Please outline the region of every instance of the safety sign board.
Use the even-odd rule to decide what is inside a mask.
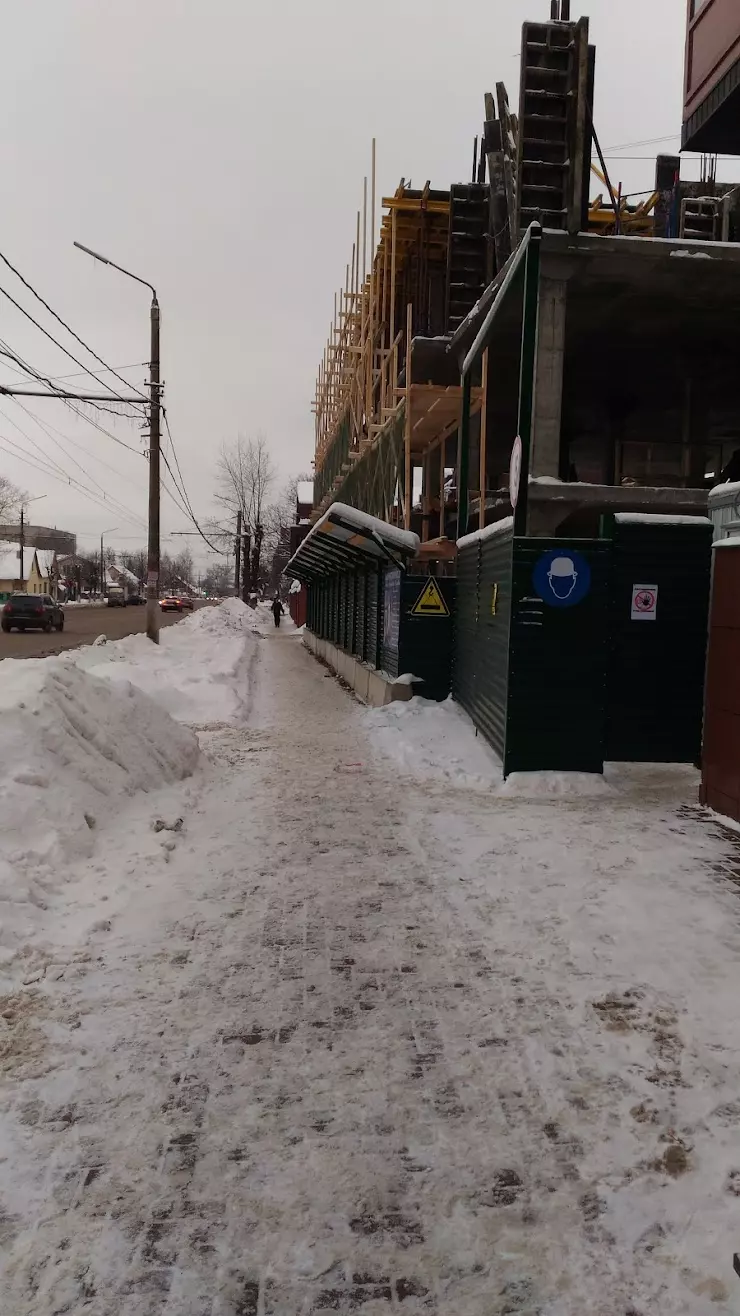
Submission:
[[[632,586],[631,621],[657,621],[658,585],[647,585],[637,584]]]
[[[585,599],[591,589],[591,569],[588,562],[582,554],[568,548],[559,548],[543,554],[538,560],[533,571],[533,584],[538,596],[546,605],[556,608],[570,608],[579,604]]]
[[[419,597],[411,610],[411,616],[449,617],[449,609],[434,578],[430,576]]]

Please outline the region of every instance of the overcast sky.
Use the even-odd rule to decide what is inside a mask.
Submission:
[[[502,78],[517,100],[521,22],[549,16],[549,0],[379,0],[281,0],[37,0],[6,7],[3,29],[0,249],[111,366],[140,365],[122,373],[141,386],[148,354],[148,293],[72,248],[75,237],[156,284],[162,306],[162,353],[167,405],[190,498],[199,517],[212,513],[213,467],[221,442],[265,432],[285,477],[309,467],[314,449],[310,399],[334,300],[351,248],[373,134],[377,139],[379,193],[391,193],[401,177],[441,187],[469,177],[473,138],[480,129],[484,93]],[[665,144],[631,148],[609,164],[628,191],[651,186],[654,151],[677,149],[680,129],[685,4],[680,0],[586,0],[597,57],[595,124],[605,148],[673,135]],[[34,460],[42,450],[83,483],[118,499],[139,519],[146,514],[146,463],[50,401],[32,405],[47,426],[56,426],[61,449],[7,398],[0,404],[0,446],[13,442]],[[86,548],[103,529],[122,547],[144,541],[140,525],[23,463],[0,449],[0,470],[42,500],[32,511],[33,519],[75,530]],[[0,338],[40,371],[58,376],[78,369],[0,296]],[[62,332],[3,266],[0,284],[56,334]],[[137,449],[143,441],[135,426],[101,417],[117,436]],[[164,500],[164,530],[188,529],[184,518]],[[1,382],[20,381],[0,368]]]

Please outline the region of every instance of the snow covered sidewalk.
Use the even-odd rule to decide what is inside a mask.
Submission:
[[[0,1311],[9,1316],[302,1316],[324,1312],[452,1316],[698,1316],[738,1310],[732,1253],[740,1244],[740,1015],[737,1006],[740,912],[733,843],[687,804],[696,791],[691,773],[638,771],[615,778],[597,797],[547,798],[539,783],[519,783],[517,794],[481,789],[487,763],[473,766],[478,790],[455,774],[436,777],[431,750],[418,780],[410,753],[387,757],[395,729],[364,713],[310,657],[289,628],[248,644],[240,670],[241,702],[198,732],[207,761],[186,782],[167,782],[104,831],[14,965],[0,1009]]]

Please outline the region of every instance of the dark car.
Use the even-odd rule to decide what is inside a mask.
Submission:
[[[182,609],[192,611],[194,607],[193,600],[189,595],[179,595],[179,601]]]
[[[64,612],[51,596],[44,594],[36,595],[20,593],[11,596],[2,608],[1,621],[2,631],[7,632],[14,628],[18,630],[37,629],[50,632],[54,629],[61,632],[64,627]]]

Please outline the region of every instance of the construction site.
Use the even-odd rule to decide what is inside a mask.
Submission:
[[[315,506],[286,574],[306,586],[307,645],[367,702],[454,695],[510,771],[603,771],[605,760],[699,763],[702,753],[703,706],[713,541],[740,526],[740,498],[718,504],[714,490],[740,478],[740,418],[734,326],[740,295],[740,187],[718,180],[718,150],[740,153],[740,116],[733,112],[740,83],[740,18],[721,0],[688,7],[684,140],[702,147],[699,181],[682,180],[680,156],[657,155],[652,189],[632,196],[611,178],[593,112],[598,63],[586,17],[571,18],[569,0],[551,0],[548,18],[523,23],[518,99],[500,82],[482,92],[484,120],[473,144],[469,181],[412,189],[404,180],[378,203],[375,150],[316,386]],[[723,797],[740,797],[732,772],[723,770]]]
[[[637,197],[622,195],[607,169],[592,112],[598,65],[587,18],[571,18],[569,0],[553,0],[548,19],[523,25],[519,95],[502,82],[480,90],[484,118],[461,182],[412,188],[402,178],[392,195],[378,197],[375,149],[315,388],[315,522],[335,499],[419,534],[427,559],[453,560],[456,538],[512,514],[508,472],[515,439],[521,437],[527,461],[525,532],[597,534],[603,517],[616,512],[706,514],[708,491],[740,448],[733,326],[740,285],[740,190],[717,179],[716,151],[740,150],[740,119],[727,108],[739,76],[729,71],[725,93],[707,34],[719,13],[721,30],[712,39],[733,45],[726,29],[731,0],[702,5],[688,20],[686,142],[704,153],[701,182],[682,182],[679,156],[657,156],[653,192]],[[527,308],[521,243],[535,238],[539,270]],[[720,82],[709,86],[697,50]]]

